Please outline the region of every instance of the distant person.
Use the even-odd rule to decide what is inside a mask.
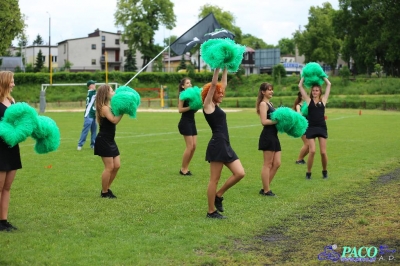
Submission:
[[[84,122],[83,127],[80,138],[78,144],[77,150],[80,151],[86,141],[87,136],[90,129],[91,135],[91,141],[90,146],[93,150],[94,146],[96,137],[97,128],[96,117],[95,98],[96,100],[96,89],[95,85],[96,81],[90,79],[87,83],[88,91],[86,99],[86,106],[84,116]]]
[[[306,164],[305,159],[304,161],[305,155],[306,157],[309,151],[308,142],[305,133],[301,138],[303,142],[303,145],[300,150],[298,158],[295,163],[298,164]],[[300,91],[299,90],[297,98],[295,100],[293,107],[294,110],[303,115],[301,111],[302,106],[305,104],[308,104],[303,99]]]
[[[11,186],[15,178],[17,170],[22,168],[19,146],[18,144],[12,147],[11,147],[0,137],[0,231],[6,231],[17,230],[17,228],[8,222],[8,211],[9,207]],[[16,103],[11,94],[15,85],[14,80],[14,74],[10,71],[0,71],[0,120],[3,119],[6,109],[11,105]]]
[[[273,96],[273,85],[268,83],[261,83],[256,103],[256,109],[257,113],[260,117],[260,121],[263,126],[263,129],[260,135],[259,140],[258,150],[263,151],[263,165],[261,173],[261,177],[263,188],[259,192],[260,195],[267,196],[276,196],[270,189],[270,185],[277,171],[281,164],[281,148],[276,125],[276,121],[271,120],[271,113],[275,111],[275,109],[270,101]]]
[[[191,176],[192,174],[189,169],[189,165],[193,157],[197,144],[197,132],[195,120],[195,114],[198,110],[191,110],[189,106],[189,101],[183,101],[179,99],[178,106],[178,110],[181,114],[181,118],[179,122],[178,127],[180,133],[184,138],[186,146],[185,150],[183,154],[182,163],[179,173],[184,176]],[[179,93],[183,92],[186,89],[192,87],[191,80],[188,78],[183,78],[179,84]]]
[[[322,168],[323,169],[322,174],[323,178],[328,178],[328,173],[327,168],[328,160],[326,148],[327,144],[327,140],[328,136],[327,129],[325,118],[325,107],[330,93],[331,85],[330,81],[326,78],[324,78],[326,85],[325,94],[322,94],[322,87],[318,85],[313,85],[311,89],[310,96],[308,96],[303,86],[304,78],[301,78],[299,85],[299,90],[302,94],[302,98],[307,102],[308,106],[308,120],[309,124],[306,133],[306,137],[308,141],[309,147],[309,156],[307,162],[307,167],[306,178],[309,179],[311,178],[311,172],[314,160],[316,149],[315,138],[318,138],[320,149]]]
[[[219,68],[214,70],[212,82],[204,85],[202,93],[203,107],[203,111],[205,118],[209,125],[212,131],[212,136],[208,144],[206,152],[206,159],[210,164],[210,179],[207,190],[208,206],[207,218],[223,219],[227,218],[219,213],[224,211],[222,202],[224,193],[230,188],[242,179],[245,175],[244,169],[238,157],[232,148],[230,144],[229,136],[225,112],[218,106],[222,101],[227,83],[227,69],[223,70],[221,82],[218,82]],[[232,174],[217,192],[218,183],[220,179],[222,170],[224,165],[229,168]]]
[[[111,110],[110,102],[115,93],[109,85],[103,85],[98,88],[98,91],[96,97],[96,116],[100,129],[94,144],[94,154],[100,156],[104,165],[104,169],[102,173],[102,189],[100,195],[103,198],[116,198],[110,188],[115,178],[120,167],[120,153],[114,138],[115,138],[116,126],[121,120],[123,115],[118,116],[114,116]]]

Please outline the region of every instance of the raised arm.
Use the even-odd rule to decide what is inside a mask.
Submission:
[[[323,96],[322,100],[324,104],[325,105],[326,105],[330,93],[331,85],[330,81],[326,78],[324,78],[325,84],[326,82],[326,87],[324,96]]]
[[[225,89],[227,85],[227,69],[226,67],[223,71],[221,81],[222,85],[222,89]]]
[[[307,103],[308,105],[310,102],[310,98],[307,94],[303,86],[304,78],[302,77],[298,85],[299,89],[299,90],[302,95],[303,101],[304,99]]]
[[[114,116],[114,113],[113,115],[109,106],[103,106],[101,110],[102,111],[102,115],[108,119],[111,122],[115,124],[118,124],[122,118],[123,115],[118,116]]]
[[[214,70],[213,78],[212,79],[211,86],[204,100],[203,107],[205,113],[212,113],[215,109],[215,104],[212,102],[218,81],[219,73],[220,70],[218,68]]]

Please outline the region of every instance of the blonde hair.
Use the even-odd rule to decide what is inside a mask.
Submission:
[[[14,75],[13,72],[9,71],[0,71],[0,102],[3,102],[5,98],[9,99],[11,102],[13,99],[11,95],[11,91],[10,84],[12,80]]]
[[[203,89],[201,93],[203,104],[204,102],[204,101],[211,87],[212,82],[211,84],[211,82],[206,84],[203,87]],[[223,89],[222,83],[218,82],[216,85],[216,89],[214,93],[215,94],[220,92],[224,92],[224,87]]]
[[[322,97],[322,87],[319,85],[313,85],[311,88],[310,95],[310,99],[313,99],[312,90],[312,89],[316,87],[320,89],[319,90],[320,93],[318,98],[319,98],[320,101]]]
[[[272,91],[273,89],[273,85],[265,82],[261,84],[260,87],[257,98],[256,103],[256,110],[257,114],[260,114],[260,104],[264,97],[264,93],[263,95],[262,91],[266,91],[267,89],[271,88]]]
[[[108,104],[110,100],[108,97],[109,95],[110,86],[106,84],[107,85],[102,85],[97,89],[96,96],[95,105],[96,103],[96,119],[99,125],[101,124],[100,119],[102,116],[102,112],[101,114],[102,108],[103,106],[108,105]]]

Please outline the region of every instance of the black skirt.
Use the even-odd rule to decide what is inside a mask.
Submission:
[[[0,138],[0,171],[5,171],[5,172],[13,170],[21,169],[22,165],[20,155],[19,145],[18,144],[13,147],[10,148],[8,144],[5,143],[3,139]]]
[[[327,128],[325,127],[308,127],[305,134],[307,139],[313,139],[317,137],[321,137],[327,139],[328,137]]]
[[[181,135],[188,136],[193,136],[197,135],[197,131],[195,121],[194,119],[186,119],[183,117],[182,117],[178,125],[178,128]]]
[[[264,127],[260,135],[259,140],[258,150],[267,151],[281,151],[281,147],[279,139],[277,135],[277,131],[275,126],[273,125],[271,126],[264,126]]]
[[[238,157],[230,145],[229,141],[221,137],[213,137],[209,142],[206,152],[206,161],[211,162],[218,162],[229,163],[239,159]]]
[[[94,150],[94,155],[97,155],[103,157],[115,157],[120,155],[118,148],[113,136],[107,135],[108,134],[103,134],[100,132],[97,136],[95,141]]]

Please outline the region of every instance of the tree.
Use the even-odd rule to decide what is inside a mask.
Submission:
[[[348,67],[347,66],[343,66],[339,71],[339,75],[342,79],[343,85],[347,86],[349,79],[351,73]]]
[[[281,82],[281,78],[283,77],[286,77],[286,71],[283,65],[282,64],[278,64],[273,67],[272,77],[273,76],[275,82],[277,82],[280,86]]]
[[[35,62],[34,72],[40,72],[44,66],[43,54],[42,53],[41,49],[40,49],[36,58],[36,64]]]
[[[124,30],[122,37],[123,40],[127,40],[129,48],[139,50],[143,56],[143,67],[149,63],[160,51],[160,46],[154,44],[154,36],[160,25],[164,25],[168,29],[172,29],[175,25],[176,18],[173,9],[174,4],[169,0],[117,0],[117,9],[114,15],[116,26],[122,26]]]
[[[0,43],[0,55],[3,55],[8,49],[11,45],[14,39],[18,34],[22,33],[25,25],[23,19],[23,17],[20,11],[18,0],[0,0],[0,29],[1,34]]]
[[[127,54],[124,67],[124,71],[128,72],[132,72],[137,71],[136,60],[136,54],[133,50],[129,49],[127,53]]]
[[[250,34],[245,34],[242,36],[242,40],[241,44],[252,48],[255,49],[262,49],[275,48],[274,45],[270,45],[266,43],[261,39],[254,36]]]
[[[164,38],[163,42],[165,47],[170,46],[170,44],[172,44],[178,37],[174,35],[172,35],[168,38]],[[178,55],[174,53],[172,49],[168,49],[170,50],[169,52],[171,57],[176,56]]]
[[[16,56],[22,57],[22,61],[24,65],[25,63],[25,57],[24,53],[22,53],[23,48],[27,46],[28,42],[28,38],[24,30],[23,32],[18,35],[18,50],[16,54]]]
[[[33,41],[33,45],[40,45],[44,44],[43,37],[42,39],[41,35],[38,34],[36,37],[37,38]]]
[[[181,57],[180,65],[179,65],[177,70],[185,69],[187,68],[186,64],[185,57],[183,54]]]
[[[294,55],[295,53],[295,44],[294,39],[285,38],[281,38],[283,39],[279,40],[277,47],[280,48],[281,55]]]
[[[294,34],[294,41],[298,48],[300,54],[305,55],[305,63],[310,62],[324,62],[332,68],[330,69],[335,69],[339,55],[339,53],[341,42],[336,36],[332,23],[335,11],[329,2],[324,2],[322,7],[310,7],[309,13],[308,24],[305,26],[306,30],[302,32],[298,30]]]
[[[225,11],[218,6],[214,6],[209,4],[206,4],[200,7],[200,13],[198,17],[199,19],[203,19],[205,17],[210,13],[213,13],[216,19],[219,23],[221,27],[232,32],[235,36],[235,42],[238,43],[242,43],[242,32],[240,28],[236,26],[235,25],[235,19],[234,15],[230,12],[229,11]]]

